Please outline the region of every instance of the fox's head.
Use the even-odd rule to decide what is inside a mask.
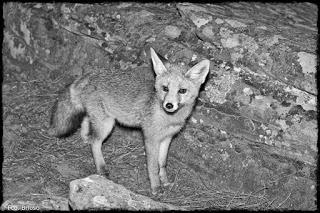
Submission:
[[[151,57],[154,71],[156,75],[156,80],[155,87],[157,92],[157,96],[161,103],[164,110],[169,113],[173,113],[175,112],[185,105],[190,105],[194,104],[196,98],[197,98],[201,84],[204,82],[209,70],[210,60],[203,60],[188,70],[183,69],[181,66],[170,64],[168,63],[164,64],[153,49],[154,48],[150,48]]]

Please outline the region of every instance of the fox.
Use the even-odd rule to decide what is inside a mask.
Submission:
[[[168,150],[173,137],[181,131],[192,112],[202,84],[204,83],[209,71],[210,61],[206,58],[190,68],[182,64],[170,63],[156,53],[154,49],[150,47],[151,67],[137,67],[130,70],[122,70],[108,69],[80,76],[58,97],[52,111],[49,134],[60,138],[69,136],[81,127],[80,135],[83,141],[90,144],[97,174],[108,175],[108,170],[102,152],[102,144],[107,139],[116,123],[128,127],[140,128],[143,133],[145,150],[147,161],[147,169],[152,195],[162,194],[163,188],[171,185],[166,171]]]

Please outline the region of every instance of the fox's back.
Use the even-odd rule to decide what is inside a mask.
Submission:
[[[151,69],[147,67],[140,67],[140,68],[124,70],[101,70],[97,73],[88,74],[76,82],[76,89],[81,91],[80,96],[82,104],[90,111],[97,111],[96,108],[102,108],[102,111],[107,115],[116,118],[121,123],[133,126],[139,126],[144,118],[149,113],[155,94],[155,88],[154,90],[155,79]],[[102,114],[97,116],[103,116]]]

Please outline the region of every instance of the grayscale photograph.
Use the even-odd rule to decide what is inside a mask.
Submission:
[[[185,2],[119,2],[94,3],[46,2],[3,2],[2,81],[2,187],[1,211],[21,211],[128,210],[179,211],[210,210],[284,211],[292,210],[315,211],[317,207],[318,118],[317,81],[318,5],[308,2]]]

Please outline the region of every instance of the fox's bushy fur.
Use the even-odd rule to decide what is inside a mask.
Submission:
[[[142,129],[144,136],[149,177],[153,194],[159,192],[160,188],[160,181],[165,186],[169,184],[166,171],[166,162],[168,150],[172,137],[179,132],[184,125],[186,120],[190,115],[198,95],[200,86],[204,82],[209,70],[209,60],[203,60],[190,69],[180,65],[167,63],[163,63],[151,47],[150,51],[153,68],[156,78],[148,67],[140,68],[133,70],[102,70],[97,73],[88,74],[75,80],[68,88],[65,92],[61,94],[55,106],[51,121],[50,134],[60,137],[66,136],[73,132],[81,123],[81,135],[83,139],[91,144],[95,164],[98,174],[106,174],[106,165],[102,154],[101,147],[102,143],[110,133],[114,125],[115,121],[123,125],[131,127],[138,127]]]

